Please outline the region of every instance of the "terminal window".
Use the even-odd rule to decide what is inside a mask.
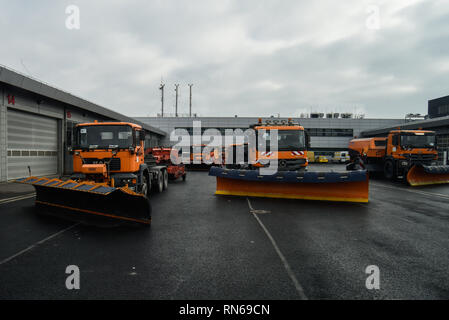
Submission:
[[[306,128],[306,130],[310,136],[316,136],[337,137],[353,137],[353,129],[328,128]],[[248,128],[213,128],[220,131],[222,135],[225,135],[225,130],[233,130],[240,129],[244,131]],[[193,135],[193,127],[178,127],[174,129],[183,129],[187,131],[189,135]],[[202,127],[201,134],[206,130],[211,128],[206,128]]]
[[[325,128],[306,128],[306,130],[309,134],[311,136],[317,136],[336,137],[352,137],[353,135],[353,129]]]
[[[208,128],[202,127],[201,130],[201,134],[204,134],[205,131],[209,129],[215,129],[219,131],[222,135],[225,135],[225,131],[228,130],[234,130],[232,131],[239,129],[243,131],[244,133],[244,131],[249,128]],[[182,129],[187,131],[189,135],[193,135],[193,128],[191,127],[176,127],[175,130]]]
[[[449,135],[439,135],[441,136],[437,136],[437,144],[439,148],[449,148]]]

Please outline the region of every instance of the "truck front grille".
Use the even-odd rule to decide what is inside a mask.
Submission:
[[[409,156],[412,161],[429,161],[433,160],[435,156],[432,154],[411,154]]]
[[[113,158],[111,162],[110,163],[110,170],[113,171],[120,171],[121,169],[121,162],[120,158]]]
[[[113,158],[110,163],[110,166],[109,170],[112,171],[120,171],[121,169],[121,159],[119,158]],[[99,164],[106,163],[108,162],[110,158],[99,159],[97,158],[84,158],[84,163],[87,164]]]

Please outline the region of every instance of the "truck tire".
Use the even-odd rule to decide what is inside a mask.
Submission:
[[[162,171],[158,171],[158,176],[157,181],[156,190],[158,193],[162,193],[164,189],[164,179]]]
[[[147,174],[143,174],[142,181],[141,192],[147,199],[149,196],[149,195],[151,188],[151,180],[149,179]]]
[[[387,179],[392,180],[394,180],[396,176],[396,172],[393,161],[391,160],[387,160],[384,164],[384,175]]]
[[[167,170],[164,170],[163,173],[163,188],[165,191],[168,187],[168,182],[169,178]]]

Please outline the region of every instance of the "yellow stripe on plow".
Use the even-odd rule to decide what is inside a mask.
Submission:
[[[222,191],[216,191],[215,194],[220,195],[248,196],[255,197],[281,198],[288,199],[295,199],[312,200],[329,201],[348,202],[367,203],[370,201],[365,198],[350,198],[328,197],[321,197],[292,194],[284,194],[264,193],[244,192],[230,191],[226,191],[220,190]]]

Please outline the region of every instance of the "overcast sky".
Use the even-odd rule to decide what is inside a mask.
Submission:
[[[0,63],[86,99],[130,116],[155,116],[160,110],[160,85],[161,77],[166,85],[165,112],[174,113],[174,83],[180,83],[179,113],[188,113],[188,83],[193,83],[193,111],[202,116],[267,116],[271,115],[294,116],[310,111],[331,112],[363,112],[368,117],[403,117],[407,113],[427,113],[427,100],[449,94],[449,1],[419,1],[411,0],[377,1],[306,1],[292,0],[262,1],[163,0],[157,1],[22,1],[0,0],[0,34],[1,38]],[[80,9],[80,29],[68,29],[66,8],[74,4]]]

